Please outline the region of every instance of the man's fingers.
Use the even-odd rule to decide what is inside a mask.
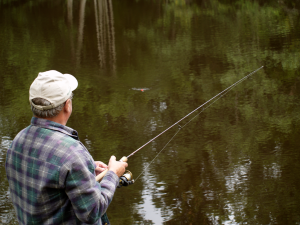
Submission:
[[[100,161],[95,161],[96,167],[98,167],[107,168],[108,166],[104,163]]]
[[[129,165],[125,162],[116,161],[116,157],[115,156],[111,156],[108,166],[108,169],[116,173],[116,175],[120,177],[121,176],[124,174],[125,170],[125,168]]]
[[[100,172],[100,173],[104,171],[105,170],[107,169],[105,168],[98,167],[96,168],[95,169],[96,172]]]
[[[98,166],[103,168],[107,168],[108,167],[105,163],[101,162],[100,162]]]

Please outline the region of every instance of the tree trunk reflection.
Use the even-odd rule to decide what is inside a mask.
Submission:
[[[77,50],[76,56],[77,66],[80,65],[81,55],[82,44],[83,40],[84,24],[85,10],[86,0],[81,0],[80,8],[79,19],[78,37]]]
[[[112,0],[103,1],[99,0],[94,0],[95,12],[96,27],[98,52],[100,53],[98,55],[100,68],[104,68],[107,64],[111,67],[114,72],[115,70],[116,57],[115,44],[115,38],[114,25]]]

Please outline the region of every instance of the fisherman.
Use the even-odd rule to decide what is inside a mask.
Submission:
[[[73,91],[77,88],[78,83],[75,77],[69,74],[63,74],[54,70],[41,72],[31,85],[29,92],[29,99],[32,111],[34,115],[29,126],[21,131],[15,138],[8,150],[5,167],[10,189],[10,195],[20,224],[101,224],[109,224],[106,212],[119,182],[119,178],[125,171],[128,163],[116,161],[114,155],[110,158],[108,166],[100,161],[94,161],[87,149],[79,140],[77,131],[65,125],[72,112],[72,103]],[[108,171],[100,183],[96,182],[95,176],[108,168]]]

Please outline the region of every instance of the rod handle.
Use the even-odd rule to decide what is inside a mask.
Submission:
[[[95,178],[97,182],[101,181],[108,171],[108,169],[105,169],[105,170],[96,176]],[[128,160],[129,159],[125,156],[124,156],[118,161],[123,162],[127,162]]]
[[[102,179],[106,174],[108,171],[108,169],[105,169],[105,170],[96,176],[96,180],[98,183],[101,179],[102,181]]]

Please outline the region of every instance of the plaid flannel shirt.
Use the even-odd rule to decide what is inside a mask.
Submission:
[[[95,164],[92,157],[82,143],[78,140],[78,133],[74,130],[66,126],[50,121],[33,117],[31,121],[31,125],[21,131],[15,138],[7,152],[6,165],[6,172],[10,188],[10,193],[17,215],[20,224],[101,224],[109,223],[105,212],[112,199],[119,180],[118,176],[110,170],[100,183],[95,181]]]

